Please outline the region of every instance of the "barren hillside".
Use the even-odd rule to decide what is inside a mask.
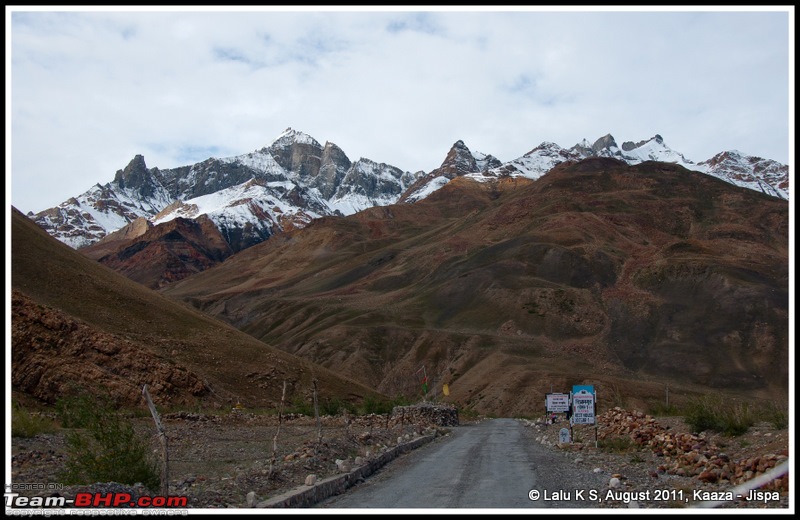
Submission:
[[[560,165],[536,182],[508,179],[485,184],[457,178],[422,202],[369,209],[346,218],[326,217],[301,230],[285,233],[231,257],[221,265],[170,286],[163,292],[224,320],[251,335],[389,393],[421,394],[417,372],[424,366],[437,391],[447,382],[453,401],[489,414],[524,414],[541,407],[543,393],[583,383],[598,384],[601,400],[623,393],[641,402],[662,397],[666,386],[683,395],[721,390],[756,397],[786,396],[788,385],[788,203],[673,165],[651,162],[631,167],[609,158]]]

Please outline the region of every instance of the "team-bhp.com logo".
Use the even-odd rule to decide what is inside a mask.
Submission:
[[[55,488],[43,488],[39,487],[33,488],[26,484],[20,485],[13,484],[5,486],[4,500],[6,508],[119,508],[123,507],[144,508],[187,508],[188,500],[186,496],[145,496],[135,497],[128,493],[120,492],[100,493],[78,492],[73,500],[58,496],[42,497],[36,497],[20,496],[18,491],[25,489],[50,490]]]

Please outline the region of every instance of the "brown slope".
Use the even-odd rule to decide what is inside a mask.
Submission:
[[[168,288],[165,292],[223,318],[248,333],[388,392],[419,392],[414,373],[423,365],[438,382],[449,383],[453,399],[492,413],[529,413],[540,408],[543,392],[585,382],[599,384],[606,398],[619,392],[642,399],[661,397],[667,384],[674,394],[721,389],[759,397],[785,396],[788,383],[788,204],[670,164],[648,163],[632,167],[611,159],[593,159],[559,166],[536,182],[507,180],[482,185],[459,177],[420,203],[376,208],[345,218],[319,220],[304,230],[278,237],[230,258],[226,263]]]
[[[141,404],[140,392],[143,384],[149,385],[157,401],[179,404],[229,404],[238,400],[246,406],[269,406],[280,400],[282,380],[288,381],[288,398],[303,397],[310,392],[312,377],[318,377],[321,392],[330,397],[354,399],[373,394],[371,390],[304,360],[277,350],[206,315],[162,296],[85,257],[54,239],[16,210],[12,208],[11,279],[13,289],[11,335],[13,388],[49,402],[75,389],[99,393],[109,393],[120,402]]]
[[[107,266],[144,286],[156,289],[206,269],[221,262],[234,252],[216,226],[206,215],[194,220],[179,218],[135,232],[129,230],[142,227],[141,218],[94,244],[80,249],[81,253]]]

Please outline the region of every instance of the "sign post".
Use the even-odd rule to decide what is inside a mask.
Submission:
[[[546,416],[558,413],[565,413],[569,411],[569,395],[564,393],[546,393]]]
[[[597,445],[596,405],[596,394],[593,385],[574,385],[571,393],[572,411],[570,418],[570,427],[575,424],[591,424],[595,425],[595,444]]]

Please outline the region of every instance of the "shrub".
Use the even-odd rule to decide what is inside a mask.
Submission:
[[[394,406],[392,401],[381,400],[371,396],[367,396],[359,409],[359,413],[363,415],[372,414],[390,414]]]
[[[292,414],[300,414],[313,417],[315,413],[314,411],[313,404],[308,400],[301,397],[295,397],[289,405],[284,409],[284,414],[294,413]]]
[[[782,406],[775,402],[770,402],[764,409],[761,415],[777,429],[786,429],[788,426],[788,417],[786,407]]]
[[[70,421],[79,416],[83,428],[69,432],[66,437],[68,458],[61,479],[66,484],[88,484],[96,482],[114,482],[131,485],[141,483],[151,490],[158,490],[160,486],[160,476],[155,464],[149,458],[149,447],[136,434],[131,424],[118,414],[104,401],[94,400],[85,396],[77,400],[80,406],[67,408],[72,411],[66,415]],[[90,408],[81,407],[91,402],[95,404]],[[75,415],[69,415],[76,411],[80,411]]]
[[[359,413],[366,415],[372,413],[382,415],[391,413],[395,406],[407,406],[411,404],[411,401],[403,395],[396,395],[393,399],[389,400],[380,399],[376,397],[370,396],[365,397],[359,408]]]
[[[696,432],[701,432],[707,430],[715,431],[732,436],[740,435],[746,432],[755,422],[755,418],[751,408],[748,403],[713,395],[693,399],[689,401],[684,412],[684,421]]]
[[[335,416],[346,411],[352,414],[356,414],[356,409],[353,404],[334,397],[333,399],[327,399],[323,400],[319,403],[320,415]]]
[[[95,414],[96,401],[102,400],[101,405],[105,407],[111,406],[105,399],[93,398],[91,395],[83,395],[59,398],[56,403],[56,412],[63,428],[87,428],[91,423]]]
[[[31,413],[20,405],[15,403],[12,409],[12,437],[30,438],[42,433],[54,433],[57,429],[57,425],[51,420]]]

